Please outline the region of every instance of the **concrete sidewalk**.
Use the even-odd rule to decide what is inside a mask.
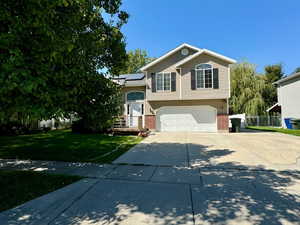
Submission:
[[[260,171],[217,170],[207,169],[186,171],[186,169],[159,167],[152,171],[147,171],[141,174],[137,173],[126,173],[128,166],[120,166],[104,178],[84,179],[24,204],[16,208],[0,213],[0,225],[7,225],[42,225],[46,224],[55,225],[78,224],[84,225],[91,224],[95,225],[106,224],[154,225],[173,224],[227,224],[231,225],[250,224],[299,224],[300,218],[300,174],[295,172]]]
[[[43,161],[21,160],[6,160],[0,159],[0,169],[5,170],[22,170],[44,172],[58,174],[76,175],[88,178],[101,178],[122,180],[141,181],[147,181],[173,183],[200,184],[200,174],[198,168],[178,167],[145,166],[133,165],[129,165],[103,164],[105,165],[89,163],[73,163],[54,161]]]

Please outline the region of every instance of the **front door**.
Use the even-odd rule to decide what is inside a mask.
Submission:
[[[138,127],[138,117],[141,116],[142,116],[142,103],[130,103],[129,106],[129,127]]]

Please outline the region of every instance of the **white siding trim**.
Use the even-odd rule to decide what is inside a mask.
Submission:
[[[230,63],[236,63],[236,60],[230,58],[214,52],[206,49],[203,49],[198,52],[194,54],[187,57],[175,64],[175,67],[179,67],[184,64],[200,55],[204,53],[205,54],[207,54],[223,60]]]

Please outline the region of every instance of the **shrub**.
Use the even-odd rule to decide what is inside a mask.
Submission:
[[[79,119],[79,120],[73,122],[72,125],[72,131],[76,133],[98,133],[106,131],[108,127],[104,126],[100,126],[96,124],[96,121],[88,121],[83,119]]]
[[[4,124],[0,124],[0,135],[17,135],[29,133],[29,128],[20,122],[15,121],[13,122],[9,122]]]

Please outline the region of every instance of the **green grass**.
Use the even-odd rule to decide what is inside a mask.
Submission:
[[[0,211],[6,210],[14,207],[35,198],[58,189],[81,179],[80,177],[73,176],[57,175],[53,175],[42,173],[37,172],[21,171],[0,171]]]
[[[295,130],[280,128],[269,127],[255,126],[248,126],[247,128],[249,129],[265,131],[279,132],[281,133],[293,135],[298,136],[300,136],[300,130]]]
[[[0,136],[0,158],[17,159],[47,160],[51,160],[75,162],[84,162],[107,163],[112,161],[142,140],[140,137],[128,136],[111,136],[100,134],[77,134],[73,133],[69,130],[59,130],[55,131],[51,131],[47,133],[34,134],[30,135],[10,136]],[[103,158],[102,155],[115,149],[117,146],[121,146],[117,151]]]

